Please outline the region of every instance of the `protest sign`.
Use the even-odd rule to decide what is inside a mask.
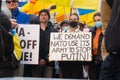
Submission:
[[[92,53],[91,54],[92,50],[91,44],[92,37],[91,32],[87,32],[73,33],[57,33],[53,32],[55,33],[51,33],[50,43],[49,56],[49,60],[52,61],[91,61]]]
[[[39,32],[40,34],[39,29],[40,31],[39,25],[32,25],[20,24],[17,30],[18,35],[20,40],[20,44],[22,48],[22,57],[21,64],[38,64],[39,49]]]

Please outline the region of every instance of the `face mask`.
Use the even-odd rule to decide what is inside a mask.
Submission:
[[[69,26],[64,26],[62,29],[62,31],[68,30],[69,28]]]
[[[75,27],[77,26],[77,22],[73,21],[71,21],[70,24],[70,26],[74,28]]]
[[[102,26],[102,22],[100,21],[98,21],[94,23],[94,25],[96,28],[100,28]]]

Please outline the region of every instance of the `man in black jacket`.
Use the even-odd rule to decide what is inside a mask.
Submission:
[[[52,67],[52,63],[48,61],[49,47],[50,37],[50,33],[53,32],[57,32],[57,29],[56,31],[49,20],[50,18],[50,14],[48,10],[46,9],[44,9],[40,11],[39,14],[40,28],[40,39],[39,54],[39,61],[38,65],[32,65],[31,67],[31,76],[34,77],[52,77],[52,71],[51,73],[52,69],[51,71]],[[26,75],[25,74],[27,74],[27,72],[26,72],[24,73],[24,76],[28,76]],[[25,67],[29,67],[29,70],[30,68],[29,66],[31,65],[29,65]]]
[[[120,43],[119,45],[120,41],[119,43],[120,39],[120,21],[119,23],[120,19],[120,0],[107,0],[108,3],[112,9],[112,11],[109,23],[108,24],[105,34],[105,46],[108,53],[109,51],[109,54],[104,61],[101,68],[100,80],[120,80],[120,61],[119,63],[120,59]]]

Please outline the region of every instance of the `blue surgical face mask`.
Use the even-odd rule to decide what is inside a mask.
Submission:
[[[69,26],[64,26],[62,29],[62,31],[68,30],[69,28]]]
[[[100,21],[96,21],[98,22],[94,22],[94,26],[97,28],[103,27],[102,26],[102,22]]]

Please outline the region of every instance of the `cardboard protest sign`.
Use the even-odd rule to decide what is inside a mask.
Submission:
[[[39,25],[30,25],[23,24],[19,25],[19,28],[17,30],[17,32],[20,40],[20,44],[22,48],[22,57],[21,64],[38,64],[39,49],[39,29],[40,31]]]
[[[55,33],[51,33],[50,43],[49,56],[49,60],[52,61],[91,61],[92,53],[91,54],[92,50],[92,44],[91,46],[92,42],[91,44],[92,40],[92,37],[91,32],[87,32],[73,33],[61,33],[55,32],[57,33],[53,32]]]

